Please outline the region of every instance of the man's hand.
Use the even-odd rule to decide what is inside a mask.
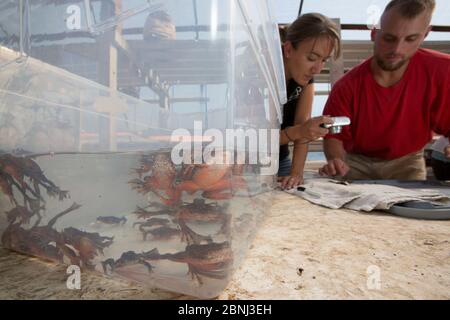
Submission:
[[[302,184],[303,184],[303,176],[299,175],[292,175],[288,176],[278,177],[278,182],[280,182],[280,185],[281,189],[286,190],[288,190],[296,187]]]
[[[450,159],[450,144],[448,145],[444,148],[444,153],[447,158]]]
[[[320,169],[319,170],[319,174],[322,176],[344,176],[348,173],[349,169],[349,166],[341,159],[335,158],[337,159],[329,160],[327,164]]]

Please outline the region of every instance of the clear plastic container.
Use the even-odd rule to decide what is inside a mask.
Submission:
[[[0,5],[0,224],[1,243],[4,247],[57,262],[69,264],[173,291],[204,298],[216,297],[227,285],[233,272],[240,264],[270,203],[270,191],[273,187],[278,163],[278,132],[285,95],[284,78],[278,30],[267,1],[208,0],[124,1],[17,1],[1,0]],[[212,150],[216,161],[230,155],[224,163],[209,163],[206,150]],[[222,140],[224,148],[212,144]]]

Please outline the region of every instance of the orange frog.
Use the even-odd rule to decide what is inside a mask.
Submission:
[[[154,193],[161,201],[164,205],[171,206],[177,205],[180,199],[180,193],[174,186],[177,175],[176,169],[170,158],[170,153],[166,152],[164,153],[159,153],[152,156],[144,156],[141,161],[142,167],[134,170],[139,174],[140,178],[129,181],[132,186],[132,188],[142,194],[146,194],[150,192]]]
[[[177,185],[177,189],[181,192],[185,191],[189,194],[193,194],[198,191],[202,191],[202,197],[207,199],[220,200],[228,199],[232,198],[234,189],[246,187],[246,181],[240,176],[235,174],[236,170],[234,165],[225,163],[223,164],[204,164],[186,165],[182,174],[183,181]]]

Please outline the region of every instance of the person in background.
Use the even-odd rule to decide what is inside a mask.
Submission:
[[[330,19],[319,13],[308,13],[299,17],[288,27],[280,29],[288,101],[283,107],[283,121],[281,125],[280,140],[280,149],[278,178],[281,188],[288,189],[295,187],[303,183],[303,172],[308,150],[308,143],[326,135],[329,131],[319,126],[324,123],[332,123],[332,118],[324,116],[311,118],[314,89],[314,75],[319,74],[327,61],[332,57],[337,58],[340,54],[341,48],[340,39],[337,27]],[[293,151],[292,162],[289,156],[288,143],[293,143]]]

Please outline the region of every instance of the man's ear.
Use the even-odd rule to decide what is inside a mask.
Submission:
[[[432,26],[430,25],[427,30],[425,34],[424,38],[425,40],[431,31],[432,29]]]
[[[371,31],[371,40],[372,42],[375,41],[375,38],[377,34],[378,30],[377,28],[373,28]]]

